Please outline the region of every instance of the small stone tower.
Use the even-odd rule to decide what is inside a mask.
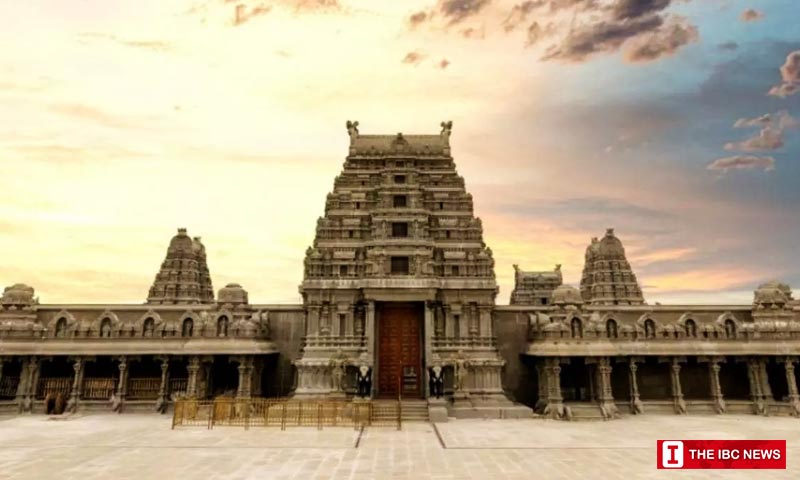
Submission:
[[[510,305],[548,305],[553,291],[558,287],[562,285],[563,281],[561,270],[561,265],[556,265],[553,271],[523,271],[518,265],[514,265],[515,275],[515,285],[510,298]]]
[[[581,293],[585,302],[591,305],[641,305],[645,303],[641,289],[626,257],[624,248],[621,242],[614,234],[613,228],[608,228],[604,237],[599,241],[595,236],[586,250],[585,261],[581,283]]]
[[[171,241],[165,258],[150,290],[147,300],[147,304],[185,304],[214,303],[213,289],[207,264],[205,249],[198,236],[190,239],[185,228],[180,228]]]

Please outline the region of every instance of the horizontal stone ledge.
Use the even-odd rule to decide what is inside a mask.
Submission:
[[[523,355],[546,357],[601,356],[665,355],[695,355],[716,356],[735,355],[739,356],[754,355],[796,355],[800,350],[800,340],[784,341],[771,339],[762,341],[752,340],[740,343],[734,340],[718,341],[666,342],[623,342],[549,343],[537,343],[529,344]]]
[[[0,340],[0,355],[206,355],[225,354],[230,355],[253,354],[270,354],[279,353],[273,342],[248,339],[191,339],[169,338],[153,340],[104,339],[40,340]]]

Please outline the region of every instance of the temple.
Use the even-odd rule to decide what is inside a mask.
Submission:
[[[299,290],[303,302],[293,305],[252,304],[244,287],[231,282],[214,293],[204,245],[181,228],[171,241],[143,304],[49,304],[40,302],[33,287],[19,283],[6,287],[0,299],[0,412],[166,411],[176,398],[271,397],[413,402],[432,421],[469,417],[498,418],[545,416],[558,419],[609,419],[648,412],[783,415],[800,415],[800,397],[795,367],[800,349],[800,305],[787,285],[773,280],[757,287],[751,305],[648,305],[621,240],[611,228],[588,244],[579,288],[564,284],[560,264],[550,271],[524,271],[515,265],[515,283],[509,305],[498,305],[494,260],[463,178],[458,175],[450,146],[451,122],[441,122],[439,133],[424,135],[361,135],[358,122],[346,122],[351,143],[341,172],[335,179],[304,260]]]

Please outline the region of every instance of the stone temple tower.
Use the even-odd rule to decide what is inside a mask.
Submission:
[[[318,219],[313,245],[306,251],[304,279],[300,287],[306,311],[306,338],[301,358],[295,362],[299,374],[296,395],[342,395],[351,391],[356,369],[360,366],[372,367],[372,395],[381,397],[427,398],[429,368],[440,365],[445,370],[445,391],[461,399],[470,398],[470,407],[484,399],[504,399],[499,376],[503,362],[498,355],[492,330],[491,314],[497,290],[492,252],[483,242],[481,221],[473,215],[472,196],[465,191],[464,179],[457,174],[449,145],[452,122],[443,122],[439,135],[361,135],[356,122],[347,122],[351,145],[341,173],[335,180],[333,191],[327,197],[324,216]]]
[[[613,228],[608,228],[603,239],[592,238],[591,244],[586,248],[585,261],[581,283],[581,294],[585,302],[591,305],[641,305],[645,304],[641,289],[626,257],[624,248],[620,240],[615,236]]]
[[[185,228],[180,228],[170,242],[165,259],[162,263],[161,267],[149,292],[147,300],[147,304],[208,304],[214,302],[214,294],[206,259],[205,249],[198,236],[190,239]]]

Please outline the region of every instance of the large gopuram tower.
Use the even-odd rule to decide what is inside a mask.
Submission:
[[[300,288],[306,312],[306,337],[301,358],[295,362],[298,370],[297,395],[342,395],[351,390],[358,366],[372,367],[372,396],[381,397],[427,398],[429,368],[439,365],[445,370],[445,389],[466,409],[479,409],[487,405],[510,405],[502,393],[500,373],[503,365],[493,337],[492,310],[497,292],[492,253],[483,241],[481,220],[474,216],[472,198],[455,168],[449,145],[452,122],[443,122],[439,135],[361,135],[356,122],[347,122],[351,145],[341,174],[335,179],[333,192],[327,195],[325,215],[318,219],[314,243],[306,252],[304,280]]]

